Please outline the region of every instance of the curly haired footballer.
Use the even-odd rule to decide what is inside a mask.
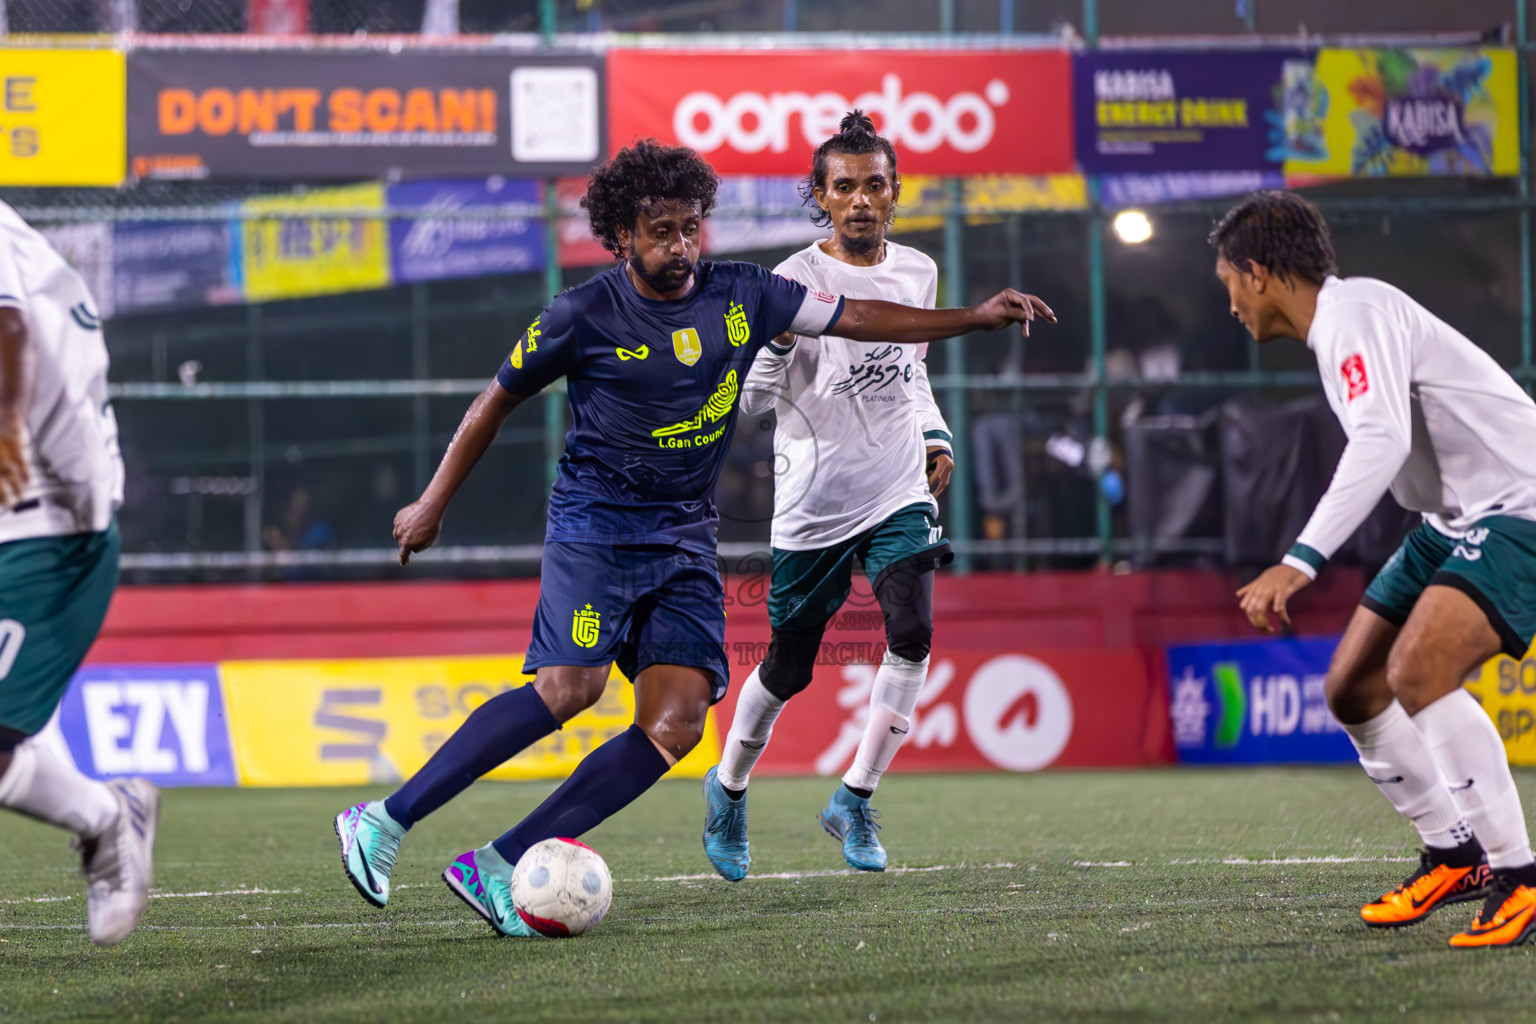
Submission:
[[[1281,191],[1260,191],[1248,196],[1231,209],[1211,231],[1208,241],[1227,262],[1244,271],[1250,262],[1263,266],[1282,280],[1297,278],[1315,285],[1322,285],[1327,276],[1339,273],[1328,227],[1321,213],[1313,204],[1293,193]]]
[[[713,208],[720,179],[711,166],[693,150],[679,146],[664,146],[653,139],[643,139],[620,151],[592,173],[581,205],[588,213],[592,234],[620,260],[626,255],[618,233],[633,229],[640,213],[653,215],[661,205],[699,203],[701,216],[707,217]]]

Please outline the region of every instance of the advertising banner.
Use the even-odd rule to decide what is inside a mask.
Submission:
[[[869,113],[879,131],[894,143],[902,172],[957,175],[1066,173],[1073,170],[1070,56],[1064,51],[919,51],[915,50],[787,51],[613,50],[608,53],[610,148],[615,150],[645,136],[687,145],[704,155],[721,174],[803,175],[809,170],[813,148],[837,131],[840,119],[855,106]]]
[[[1279,170],[1261,171],[1168,172],[1150,174],[1107,174],[1100,177],[1100,200],[1106,207],[1113,208],[1199,200],[1240,195],[1255,191],[1284,188],[1284,176]]]
[[[1162,696],[1153,693],[1143,656],[1135,650],[936,650],[905,742],[894,763],[894,771],[1001,770],[1026,773],[1052,767],[1126,766],[1148,764],[1148,712],[1161,714]],[[882,643],[850,640],[847,653],[832,644],[825,647],[831,664],[817,669],[815,681],[784,708],[758,769],[764,773],[838,775],[851,763],[864,728]],[[739,664],[766,653],[766,640],[758,652],[737,651],[732,659]],[[866,648],[873,657],[858,656]]]
[[[543,200],[539,181],[493,178],[488,180],[415,182],[392,185],[386,189],[386,201],[391,213],[419,214],[392,218],[389,224],[390,259],[395,284],[540,270],[545,264],[544,221],[523,216],[506,216],[494,209],[506,205],[538,206]],[[484,209],[485,217],[431,216]]]
[[[125,176],[125,66],[123,54],[106,50],[35,50],[0,48],[0,185],[37,186],[115,186]]]
[[[1258,764],[1312,762],[1349,762],[1357,759],[1352,745],[1328,707],[1323,683],[1338,637],[1314,639],[1287,639],[1180,646],[1168,648],[1170,698],[1169,711],[1179,761],[1197,764]]]
[[[1480,702],[1498,728],[1511,764],[1525,766],[1536,766],[1536,646],[1520,661],[1501,655],[1485,663],[1478,672],[1467,680],[1466,687]]]
[[[242,211],[272,216],[244,220],[240,226],[240,263],[245,297],[251,302],[381,288],[391,283],[385,220],[379,217],[307,217],[303,214],[327,210],[384,213],[386,188],[379,182],[312,191],[304,195],[263,197],[242,201]]]
[[[559,264],[563,268],[611,265],[615,259],[591,234],[589,218],[580,203],[586,192],[587,178],[559,178],[556,183],[557,204],[560,215],[558,222]]]
[[[360,177],[509,175],[540,176],[583,173],[603,157],[602,58],[583,54],[380,52],[136,52],[128,62],[128,144],[134,177],[303,179]]]
[[[230,224],[222,222],[119,222],[113,226],[114,269],[112,275],[116,314],[237,302],[240,298],[238,269],[234,266]]]
[[[217,665],[192,665],[134,666],[88,665],[77,671],[56,717],[57,728],[76,766],[85,774],[98,779],[140,775],[161,786],[231,786],[237,783]]]
[[[1520,146],[1517,54],[1512,48],[1472,48],[1464,49],[1322,49],[1312,67],[1287,65],[1282,91],[1287,152],[1285,171],[1289,179],[1376,176],[1433,176],[1491,177],[1518,175]]]
[[[477,706],[500,693],[525,684],[521,656],[314,661],[229,662],[223,663],[240,783],[251,786],[395,784],[412,775]],[[633,724],[634,688],[615,671],[600,702],[486,777],[496,779],[561,778],[570,773],[586,754]],[[671,775],[700,778],[719,758],[719,739],[712,722],[701,744],[672,770]]]
[[[111,224],[103,222],[54,225],[42,228],[40,232],[54,249],[80,274],[96,303],[95,313],[102,319],[114,315],[114,236]]]
[[[1297,60],[1307,72],[1312,67],[1312,54],[1280,50],[1207,51],[1133,50],[1080,53],[1073,61],[1073,95],[1077,160],[1083,171],[1091,173],[1178,171],[1258,170],[1279,163],[1284,137],[1277,101],[1286,63]]]

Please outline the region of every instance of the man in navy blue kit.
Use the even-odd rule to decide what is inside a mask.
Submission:
[[[408,828],[480,778],[599,700],[614,663],[635,685],[635,725],[592,752],[548,799],[502,837],[456,858],[443,875],[450,888],[505,936],[535,935],[511,905],[511,870],[527,847],[550,837],[578,837],[641,795],[701,740],[708,708],[723,697],[730,677],[725,653],[723,588],[716,566],[716,511],[710,497],[729,443],[739,390],[761,346],[786,331],[811,339],[828,332],[847,338],[920,344],[971,331],[1056,318],[1041,300],[1009,289],[972,308],[930,310],[821,294],[750,263],[700,262],[701,226],[713,206],[718,177],[696,152],[647,140],[621,151],[592,175],[584,202],[595,234],[622,262],[554,299],[522,335],[494,380],[470,407],[422,498],[397,513],[394,529],[402,563],[436,541],[447,504],[515,407],[560,377],[566,378],[572,421],[550,501],[538,607],[525,666],[535,680],[483,703],[396,794],[342,811],[335,823],[347,876],[369,903],[384,907],[398,847]]]

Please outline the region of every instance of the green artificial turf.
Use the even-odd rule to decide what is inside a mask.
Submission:
[[[0,818],[0,1021],[240,1019],[270,1021],[738,1021],[1141,1020],[1174,1021],[1530,1020],[1536,1017],[1536,954],[1526,949],[1454,952],[1444,942],[1469,921],[1475,905],[1450,908],[1415,929],[1370,932],[1357,920],[1358,907],[1409,872],[1414,837],[1356,769],[891,776],[876,797],[894,870],[883,875],[853,874],[814,820],[832,781],[760,779],[750,791],[754,876],[735,886],[713,877],[700,849],[701,801],[697,782],[665,782],[588,838],[611,864],[616,888],[610,917],[594,932],[573,940],[502,940],[447,891],[438,874],[453,856],[492,837],[548,793],[550,785],[481,783],[417,828],[403,848],[388,909],[367,907],[343,877],[330,820],[339,809],[378,790],[167,791],[162,812],[156,893],[140,931],[115,950],[95,950],[85,936],[82,886],[61,832],[7,814]],[[1528,806],[1536,795],[1536,775],[1520,776]]]

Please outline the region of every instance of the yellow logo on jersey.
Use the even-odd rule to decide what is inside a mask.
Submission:
[[[582,609],[576,609],[573,616],[572,635],[573,641],[579,646],[587,648],[594,647],[599,638],[600,626],[600,613],[592,610],[590,602]]]
[[[509,357],[509,361],[514,369],[521,369],[523,365],[523,342],[520,338]]]
[[[705,425],[728,418],[735,404],[738,394],[738,380],[736,371],[731,369],[708,401],[695,416],[685,421],[653,430],[653,436],[662,439],[670,438],[693,431],[703,429]],[[700,438],[685,439],[682,443],[662,441],[661,447],[701,447],[717,439],[723,431],[723,426],[720,431]]]
[[[616,353],[621,361],[627,361],[631,359],[642,360],[646,359],[650,353],[647,345],[641,345],[637,349],[633,350],[620,347],[616,348]]]
[[[734,347],[739,347],[747,342],[750,337],[750,327],[744,309],[740,304],[732,302],[725,316],[728,338]]]
[[[542,331],[539,330],[540,318],[536,318],[529,327],[525,335],[526,351],[531,354],[537,351],[537,339],[542,336]]]
[[[673,332],[672,338],[673,348],[677,359],[687,366],[692,366],[697,362],[702,353],[702,348],[696,328],[686,328]]]

